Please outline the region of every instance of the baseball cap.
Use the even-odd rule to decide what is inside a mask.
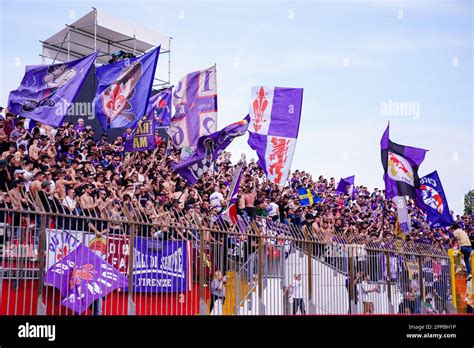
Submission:
[[[51,185],[51,182],[49,181],[44,181],[41,183],[41,187],[44,188],[45,188]]]

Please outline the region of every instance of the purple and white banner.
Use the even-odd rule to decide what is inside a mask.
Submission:
[[[139,237],[135,237],[134,246],[133,286],[135,292],[183,292],[191,289],[191,255],[190,250],[191,242],[187,241],[162,241],[150,238]]]
[[[25,73],[20,85],[17,90],[10,92],[8,104],[9,111],[15,114],[55,127],[59,127],[63,121],[73,103],[99,52],[95,52],[87,56],[70,62],[48,65],[26,66]]]
[[[53,229],[46,229],[47,257],[46,269],[48,269],[58,262],[66,256],[73,250],[83,243],[83,231],[73,231],[69,232],[61,230]]]
[[[212,165],[217,159],[222,152],[226,149],[235,138],[243,135],[247,132],[249,125],[249,114],[243,120],[230,124],[221,130],[205,136],[200,137],[197,144],[196,149],[190,156],[178,163],[171,163],[173,170],[180,174],[190,185],[194,185],[203,174],[211,169]]]
[[[411,222],[406,203],[405,198],[404,196],[396,196],[392,198],[392,200],[395,205],[397,209],[398,218],[398,222],[400,227],[401,232],[406,233],[410,232],[411,228]]]
[[[84,245],[80,245],[64,257],[50,268],[47,271],[45,277],[45,283],[52,285],[60,290],[63,298],[61,302],[63,305],[79,314],[83,312],[97,299],[103,298],[116,289],[126,287],[128,282],[127,277],[122,274],[99,256]]]
[[[111,128],[133,127],[140,121],[147,111],[149,97],[154,78],[160,50],[160,46],[139,57],[125,60],[102,66],[96,69],[98,84],[96,95],[93,101],[95,111],[95,115],[100,122],[104,130]]]
[[[148,107],[147,114],[151,113],[155,121],[155,127],[169,127],[171,123],[171,113],[172,89],[171,87],[161,91],[155,95],[150,98]]]
[[[173,93],[173,104],[176,111],[171,120],[170,134],[175,148],[180,149],[191,146],[195,146],[201,136],[208,135],[217,131],[217,95],[216,72],[216,65],[208,69],[191,73],[182,78],[178,83]]]
[[[296,141],[298,136],[301,113],[303,92],[303,88],[292,88],[270,87],[259,86],[252,88],[252,96],[250,108],[250,114],[251,120],[249,128],[249,136],[248,143],[257,153],[260,165],[266,174],[268,180],[280,186],[284,185],[287,179],[289,172],[296,145]]]

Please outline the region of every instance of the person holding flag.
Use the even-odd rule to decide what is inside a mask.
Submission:
[[[405,199],[405,195],[416,200],[416,188],[419,188],[420,182],[418,175],[418,169],[423,161],[428,150],[396,144],[390,140],[389,135],[389,125],[388,125],[381,139],[381,159],[384,170],[385,192],[386,199],[392,199],[397,209],[398,219],[402,232],[407,233],[411,230],[410,221]]]

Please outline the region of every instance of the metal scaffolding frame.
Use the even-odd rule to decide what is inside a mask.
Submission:
[[[57,61],[68,61],[72,59],[77,59],[83,57],[89,53],[78,52],[71,48],[71,46],[84,49],[91,52],[98,51],[98,59],[104,63],[104,59],[111,58],[114,52],[110,49],[120,49],[127,53],[131,53],[138,56],[143,54],[150,49],[158,46],[152,44],[148,44],[149,48],[145,50],[138,48],[136,35],[120,40],[114,40],[110,38],[98,35],[97,9],[93,7],[94,19],[94,23],[80,26],[65,24],[67,30],[62,41],[50,42],[43,40],[38,41],[42,44],[42,51],[39,55],[42,59],[44,65],[46,59],[52,59],[53,63]],[[154,80],[153,87],[160,89],[171,86],[171,43],[172,37],[168,37],[168,49],[160,48],[160,55],[168,54],[168,73],[167,80],[155,76]],[[93,40],[93,47],[72,38],[72,33],[82,38]],[[54,58],[46,54],[46,50],[56,51]],[[107,45],[107,50],[102,50],[98,44]],[[94,27],[93,33],[85,29]],[[117,33],[125,36],[127,34]],[[66,59],[58,59],[61,57]]]

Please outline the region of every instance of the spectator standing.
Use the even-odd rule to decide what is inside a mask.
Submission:
[[[360,284],[359,292],[363,306],[363,313],[366,314],[373,314],[375,309],[374,307],[374,303],[371,301],[370,294],[376,292],[380,292],[380,288],[379,284],[371,288],[369,286],[370,277],[367,273],[362,273],[361,276],[362,281]]]
[[[287,289],[288,292],[289,290],[293,299],[293,315],[294,315],[298,314],[298,309],[302,315],[305,315],[306,313],[305,309],[305,305],[303,293],[303,289],[302,278],[301,274],[297,274],[294,276],[294,280],[292,283]]]
[[[457,241],[461,252],[463,254],[466,267],[467,275],[467,281],[472,280],[471,263],[470,259],[472,251],[472,246],[469,237],[465,231],[461,229],[459,224],[456,221],[452,226],[453,234]]]
[[[210,314],[212,315],[222,315],[223,306],[225,299],[225,288],[226,278],[219,269],[214,273],[214,277],[211,283],[211,291]]]

